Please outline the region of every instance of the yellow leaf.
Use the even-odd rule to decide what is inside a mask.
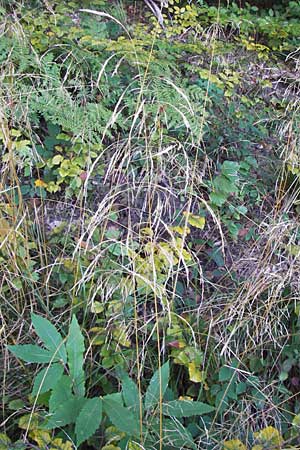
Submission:
[[[189,376],[190,380],[196,383],[204,382],[205,378],[203,371],[196,367],[196,363],[192,362],[188,364]]]
[[[279,431],[273,427],[269,426],[253,434],[258,443],[259,444],[263,444],[263,445],[267,444],[271,446],[276,446],[279,448],[283,442],[283,439]]]
[[[47,187],[47,183],[45,182],[41,179],[37,179],[34,184],[35,184],[35,187],[42,187],[40,188],[44,187]]]
[[[38,445],[40,449],[44,449],[48,446],[47,445],[51,440],[51,436],[49,432],[44,430],[39,430],[38,429],[31,431],[29,434],[30,438],[34,440]]]
[[[106,446],[102,447],[101,446],[102,450],[120,450],[122,449],[118,446],[111,444],[107,444],[109,445],[104,445]]]
[[[263,446],[261,445],[257,445],[253,446],[251,450],[263,450]]]
[[[39,418],[37,414],[36,413],[34,414],[27,414],[20,417],[18,424],[19,428],[26,430],[28,429],[31,430],[37,430],[39,427]]]
[[[203,229],[204,229],[205,223],[205,217],[192,214],[186,211],[182,214],[187,218],[188,223],[196,228]]]
[[[176,232],[181,235],[190,234],[190,229],[191,228],[187,227],[173,226],[175,227],[171,227],[171,230],[175,232]]]
[[[3,218],[0,218],[0,238],[3,238],[7,236],[12,229],[9,224],[8,221]]]
[[[145,447],[140,446],[138,443],[131,441],[128,444],[128,450],[141,450]]]
[[[143,233],[143,235],[152,237],[154,233],[152,229],[149,227],[144,227],[146,228],[142,228],[140,231],[142,235]]]
[[[183,401],[193,401],[193,398],[189,396],[180,396],[178,399],[178,400]]]
[[[104,304],[97,301],[94,301],[91,307],[91,311],[96,314],[98,313],[102,313],[104,310]]]
[[[52,159],[52,164],[55,165],[59,165],[63,160],[64,159],[62,155],[55,155]],[[58,147],[55,148],[58,149]]]
[[[234,440],[225,441],[224,444],[223,450],[247,450],[245,445],[238,439],[234,439]]]
[[[51,447],[50,450],[73,450],[73,445],[70,441],[62,442],[64,441],[60,438],[55,438],[51,443],[51,445],[53,445],[56,447]]]

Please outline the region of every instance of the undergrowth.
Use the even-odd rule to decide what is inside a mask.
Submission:
[[[299,206],[299,1],[279,4],[270,9],[232,4],[215,6],[201,1],[172,1],[160,12],[163,28],[143,2],[87,1],[1,2],[0,109],[1,176],[0,181],[0,271],[2,372],[0,449],[208,449],[299,449],[300,404],[299,399],[299,270],[300,238],[298,222]]]

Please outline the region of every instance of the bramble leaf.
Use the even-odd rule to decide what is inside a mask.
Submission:
[[[54,412],[47,422],[44,427],[46,429],[53,429],[57,427],[60,427],[71,424],[76,422],[76,420],[80,413],[87,400],[86,398],[80,397],[74,397],[60,404]]]
[[[44,349],[36,345],[26,344],[22,345],[8,345],[8,349],[17,357],[27,362],[32,363],[49,363],[53,358],[53,354],[47,350]]]
[[[67,356],[65,346],[63,342],[63,339],[61,335],[57,330],[54,325],[51,324],[51,322],[41,316],[32,313],[31,315],[32,323],[38,336],[43,342],[46,348],[51,352],[55,354],[65,363],[67,362]]]
[[[61,377],[62,377],[64,369],[61,364],[54,364],[43,369],[36,375],[32,392],[32,395],[36,396],[35,395],[44,393],[55,387]]]
[[[77,320],[75,315],[74,315],[70,326],[69,333],[67,340],[66,346],[68,358],[68,363],[70,374],[74,384],[74,391],[76,395],[85,396],[85,376],[83,368],[83,356],[85,348],[84,345],[84,339],[82,334]]]
[[[145,395],[145,406],[146,410],[154,407],[158,404],[160,400],[162,401],[165,392],[169,382],[169,361],[167,361],[161,368],[156,371],[152,377],[148,388]]]
[[[122,394],[124,402],[127,407],[138,407],[139,403],[139,392],[137,386],[133,380],[132,380],[127,374],[122,377]]]
[[[102,400],[96,397],[95,398],[87,399],[85,403],[76,420],[75,430],[77,442],[77,447],[83,442],[93,435],[99,426],[101,422],[102,418]]]
[[[69,376],[64,375],[55,386],[53,389],[49,402],[49,409],[51,413],[55,412],[58,408],[60,405],[69,400],[72,398],[72,391],[71,393],[72,386],[72,382]]]
[[[175,400],[163,404],[162,409],[164,415],[175,417],[177,418],[188,417],[196,415],[200,415],[207,414],[215,410],[215,408],[207,404],[201,402],[195,401],[179,400]]]
[[[103,408],[105,412],[108,416],[113,425],[115,425],[119,430],[124,432],[129,435],[138,436],[139,434],[139,422],[133,413],[129,409],[124,407],[117,401],[111,399],[109,395],[104,397],[103,398]]]

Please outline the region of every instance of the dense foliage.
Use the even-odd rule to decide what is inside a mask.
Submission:
[[[300,448],[299,263],[300,248],[299,213],[299,95],[300,1],[263,5],[170,0],[161,12],[163,28],[144,2],[95,0],[57,2],[47,0],[26,2],[0,2],[0,161],[0,281],[3,386],[0,449],[147,449],[267,450]]]

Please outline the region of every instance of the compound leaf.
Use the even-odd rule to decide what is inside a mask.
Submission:
[[[179,400],[175,400],[163,404],[162,408],[163,414],[169,416],[179,418],[188,417],[196,415],[200,415],[207,414],[215,410],[215,408],[205,403],[195,401]]]
[[[169,361],[167,361],[161,368],[156,371],[150,381],[150,383],[145,395],[145,406],[146,410],[156,406],[163,398],[165,392],[167,388],[169,380]]]
[[[61,405],[65,402],[66,402],[72,398],[72,381],[69,376],[63,375],[57,384],[54,386],[49,402],[49,409],[51,413],[55,412],[59,407]]]
[[[84,396],[85,392],[85,376],[83,368],[84,354],[84,339],[82,334],[77,320],[74,314],[69,330],[69,334],[67,339],[66,346],[68,358],[68,364],[71,378],[72,378],[74,386],[74,391],[76,395]]]
[[[77,447],[83,442],[93,435],[99,426],[101,422],[102,418],[102,400],[96,397],[95,398],[87,399],[76,420],[75,430],[77,442]]]
[[[63,338],[57,330],[53,324],[46,319],[41,316],[32,313],[31,315],[32,323],[38,336],[43,342],[46,348],[51,352],[55,354],[65,363],[67,362],[67,358],[65,346],[63,342]]]
[[[24,345],[9,345],[8,348],[15,356],[29,363],[49,363],[53,358],[53,354],[47,350],[44,349],[36,345],[26,344]]]
[[[53,389],[58,382],[61,378],[63,374],[64,369],[62,365],[57,363],[43,369],[36,375],[32,392],[32,396],[33,395],[41,394],[47,392],[51,389]]]
[[[109,398],[103,397],[103,407],[105,412],[108,416],[113,425],[115,425],[119,430],[124,432],[128,434],[128,435],[137,436],[139,435],[139,422],[135,415],[127,408],[123,406],[117,401],[113,400],[107,396]]]
[[[45,429],[52,429],[75,423],[79,415],[87,400],[86,398],[80,397],[74,397],[60,404],[49,419],[45,425]]]

